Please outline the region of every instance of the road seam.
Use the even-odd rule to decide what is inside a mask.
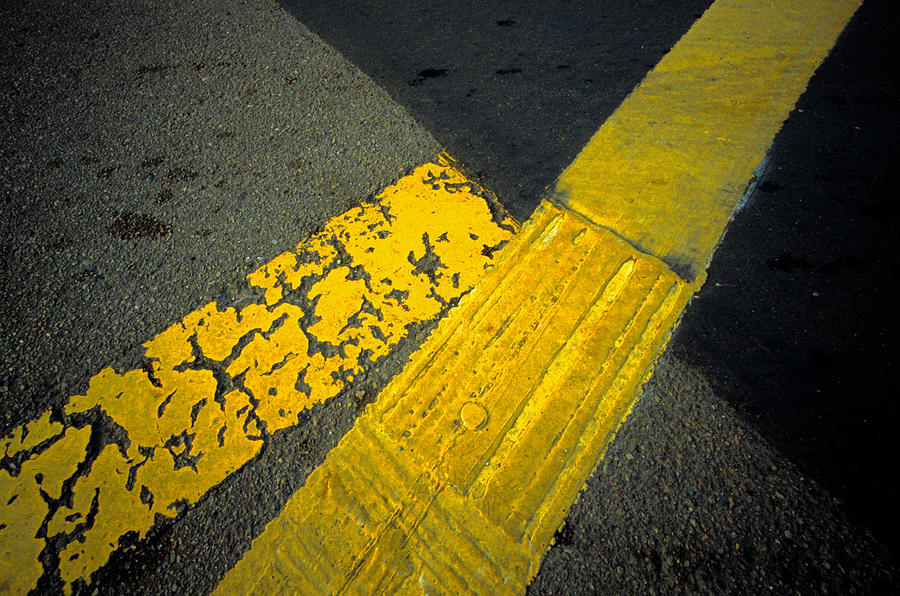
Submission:
[[[493,266],[494,254],[515,234],[516,224],[492,208],[492,198],[458,171],[444,155],[434,163],[423,164],[375,197],[328,222],[322,231],[247,276],[257,296],[232,307],[210,302],[145,343],[145,366],[122,373],[109,367],[92,377],[86,394],[71,396],[62,412],[49,412],[0,439],[0,558],[0,591],[25,592],[39,585],[69,592],[76,583],[88,582],[130,532],[142,539],[151,529],[197,503],[207,492],[256,456],[272,434],[296,425],[308,409],[354,387],[358,377],[377,376],[380,365],[414,329],[442,317]]]
[[[702,286],[707,265],[753,173],[801,93],[859,3],[851,1],[717,0],[613,115],[558,180],[554,190],[503,253],[497,265],[438,327],[411,362],[386,388],[216,589],[218,593],[516,593],[525,589],[568,510],[628,413],[691,296]]]

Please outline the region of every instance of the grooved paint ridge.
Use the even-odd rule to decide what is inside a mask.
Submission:
[[[684,308],[705,277],[705,268],[756,166],[819,63],[823,60],[859,2],[840,0],[718,0],[600,130],[558,181],[550,203],[544,202],[505,250],[496,266],[441,324],[408,365],[369,407],[216,589],[218,594],[323,593],[521,593],[527,586],[571,505],[627,415]]]
[[[143,537],[160,517],[173,517],[254,457],[270,434],[296,424],[301,411],[335,396],[358,375],[373,368],[406,336],[410,324],[437,319],[476,283],[493,264],[493,253],[513,236],[514,224],[509,220],[495,221],[482,190],[443,160],[424,165],[386,189],[372,201],[331,220],[322,231],[248,276],[250,284],[260,290],[261,298],[242,307],[221,308],[213,301],[147,342],[145,367],[121,373],[107,367],[91,379],[87,394],[71,396],[61,417],[47,413],[0,440],[0,500],[5,504],[0,519],[0,592],[28,592],[45,573],[60,578],[66,591],[102,566],[127,532]]]
[[[577,493],[629,408],[671,328],[691,294],[692,289],[655,258],[645,256],[610,233],[545,203],[506,249],[493,271],[436,330],[407,368],[391,382],[326,459],[218,588],[218,593],[364,593],[436,591],[440,593],[521,591],[535,571],[541,556]],[[535,279],[534,267],[544,273]]]

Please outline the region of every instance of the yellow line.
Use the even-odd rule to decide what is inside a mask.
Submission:
[[[646,253],[656,255],[690,281],[702,275],[744,189],[817,65],[821,62],[861,1],[857,0],[717,0],[601,128],[557,182],[553,199],[616,233]]]
[[[435,319],[480,280],[492,263],[492,251],[513,236],[512,221],[495,222],[481,190],[445,161],[424,165],[381,193],[375,200],[330,221],[321,233],[301,243],[295,252],[284,253],[249,276],[249,282],[264,291],[264,299],[239,310],[208,304],[146,343],[147,368],[119,373],[108,367],[91,379],[87,394],[70,397],[63,421],[48,413],[0,440],[0,502],[5,503],[0,521],[0,592],[25,592],[34,586],[43,573],[57,573],[38,561],[43,550],[59,556],[58,570],[67,589],[102,566],[127,531],[144,536],[159,516],[174,517],[180,503],[191,504],[258,453],[265,436],[297,423],[299,412],[338,394],[359,373],[376,365],[407,333],[407,324]]]
[[[705,268],[753,170],[788,112],[858,4],[845,1],[718,0],[602,128],[558,182],[554,196],[566,207],[544,203],[504,252],[496,266],[441,324],[408,366],[387,387],[220,584],[217,593],[515,593],[524,590],[566,512],[626,416],[678,317],[701,282]]]
[[[669,328],[690,295],[690,288],[656,259],[642,255],[609,232],[596,229],[569,214],[545,204],[506,250],[500,264],[439,328],[410,365],[386,389],[327,458],[219,587],[219,593],[324,592],[390,592],[396,589],[449,592],[523,589],[570,503],[630,405],[628,400],[609,401],[608,392],[632,395],[644,377]]]

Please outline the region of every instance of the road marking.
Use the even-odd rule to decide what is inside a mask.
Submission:
[[[702,275],[739,199],[815,68],[821,63],[860,2],[856,0],[718,0],[649,74],[599,130],[557,182],[553,199],[615,233],[645,252],[657,256],[690,281]]]
[[[525,589],[570,506],[630,410],[681,312],[703,281],[705,269],[751,175],[800,94],[859,3],[850,1],[718,0],[602,128],[560,178],[552,197],[563,206],[543,203],[482,282],[436,330],[407,367],[387,387],[218,586],[217,593],[516,593]]]
[[[267,435],[296,424],[301,411],[338,394],[355,376],[374,367],[406,336],[408,324],[436,319],[470,290],[493,264],[493,254],[515,234],[515,223],[507,219],[496,220],[482,190],[443,159],[438,163],[425,164],[384,191],[374,200],[330,221],[322,232],[301,243],[294,252],[281,254],[247,278],[260,292],[260,299],[239,309],[207,304],[146,343],[146,367],[121,373],[107,367],[91,379],[87,394],[70,397],[62,419],[47,413],[0,441],[0,500],[5,504],[0,522],[0,591],[25,592],[34,587],[43,574],[58,575],[67,590],[102,566],[128,531],[144,537],[159,516],[174,517],[183,504],[191,504],[258,453]]]
[[[691,293],[690,288],[658,260],[641,254],[606,230],[598,230],[573,215],[545,204],[506,250],[496,268],[438,329],[405,370],[395,378],[308,480],[218,588],[219,593],[391,592],[395,590],[487,593],[495,589],[522,590],[568,508],[623,416],[676,317]]]

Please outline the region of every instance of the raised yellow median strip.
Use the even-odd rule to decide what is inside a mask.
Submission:
[[[600,226],[608,228],[638,248],[663,260],[688,280],[701,278],[750,178],[818,65],[822,62],[861,0],[717,0],[604,124],[557,182],[554,199]]]
[[[253,549],[220,584],[219,593],[277,593],[392,592],[396,590],[487,593],[505,585],[505,590],[523,589],[576,493],[597,462],[608,439],[630,407],[630,399],[646,375],[669,330],[692,291],[657,259],[641,254],[609,232],[596,229],[568,213],[545,204],[528,223],[495,269],[417,354],[414,362],[392,382],[254,544]]]
[[[523,591],[567,511],[631,407],[682,310],[703,279],[706,266],[756,166],[819,63],[823,60],[858,3],[844,0],[717,0],[603,127],[560,178],[549,203],[544,203],[506,250],[495,267],[442,323],[409,365],[380,395],[217,588],[219,593],[514,593]]]
[[[369,202],[329,222],[323,231],[248,276],[264,297],[240,308],[207,304],[146,343],[146,367],[121,373],[108,367],[91,379],[87,394],[71,397],[62,416],[47,414],[0,440],[0,592],[25,593],[45,574],[58,575],[68,591],[77,579],[87,580],[108,558],[126,532],[144,536],[160,516],[173,517],[255,456],[268,435],[297,423],[300,412],[337,394],[359,374],[371,369],[407,335],[409,324],[436,319],[475,284],[493,264],[493,254],[514,235],[514,223],[494,215],[483,191],[444,160],[423,165]]]

